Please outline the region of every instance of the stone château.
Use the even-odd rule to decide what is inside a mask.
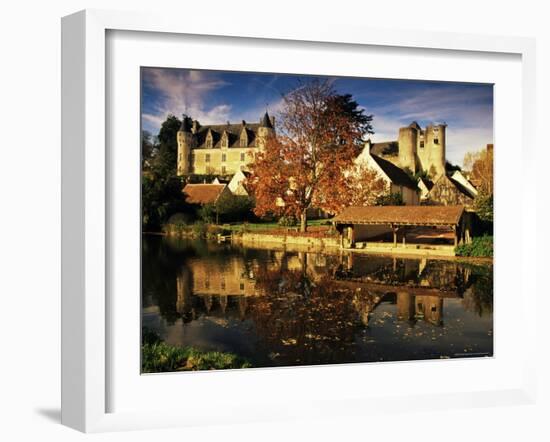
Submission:
[[[179,130],[177,134],[178,153],[177,162],[177,175],[181,176],[190,174],[207,175],[232,175],[241,170],[247,170],[248,165],[253,162],[257,151],[263,147],[268,137],[275,134],[274,121],[266,112],[257,124],[244,121],[234,124],[230,123],[215,125],[207,125],[203,126],[197,121],[184,116]]]

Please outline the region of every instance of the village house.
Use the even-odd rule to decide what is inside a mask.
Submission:
[[[240,196],[250,196],[246,188],[246,184],[249,177],[250,177],[250,173],[242,170],[238,170],[231,179],[228,184],[229,189],[233,195]]]
[[[377,171],[379,176],[384,180],[387,186],[387,192],[393,194],[399,194],[405,205],[418,205],[420,200],[419,197],[419,190],[417,184],[414,179],[401,168],[389,161],[372,153],[370,149],[370,143],[367,142],[362,152],[355,160],[355,164],[359,166],[363,166]]]
[[[454,205],[472,206],[477,190],[461,171],[450,167],[446,159],[446,124],[428,125],[424,130],[414,121],[409,126],[400,128],[398,134],[398,140],[376,143],[367,140],[365,148],[356,162],[361,162],[373,168],[380,163],[380,159],[387,161],[409,176],[418,176],[419,178],[416,183],[417,199],[411,196],[409,192],[400,191],[405,204]],[[398,189],[397,182],[390,178],[392,189]]]

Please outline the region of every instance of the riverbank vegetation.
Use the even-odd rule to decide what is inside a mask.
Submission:
[[[142,373],[151,373],[183,371],[248,368],[252,366],[249,361],[232,353],[227,352],[209,351],[202,351],[192,347],[181,347],[169,345],[161,341],[157,334],[144,327],[142,334],[142,346],[141,350],[142,364]]]
[[[456,247],[456,252],[457,256],[472,257],[493,257],[493,237],[488,235],[484,235],[484,236],[473,238],[472,243],[460,245]]]
[[[191,347],[178,347],[169,345],[163,342],[148,344],[142,345],[142,373],[151,373],[183,371],[248,368],[252,366],[247,360],[232,353],[212,351],[207,352],[198,350]]]

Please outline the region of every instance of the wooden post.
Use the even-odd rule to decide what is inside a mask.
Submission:
[[[454,237],[454,245],[455,247],[459,244],[458,243],[457,228],[455,224],[453,227]]]

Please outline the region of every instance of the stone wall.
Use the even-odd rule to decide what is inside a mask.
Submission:
[[[320,238],[316,238],[303,236],[299,236],[279,234],[255,233],[244,233],[241,235],[233,235],[233,241],[241,243],[244,245],[250,244],[255,246],[264,244],[269,246],[270,248],[274,246],[285,246],[289,245],[294,246],[300,246],[306,248],[340,248],[340,237]]]

